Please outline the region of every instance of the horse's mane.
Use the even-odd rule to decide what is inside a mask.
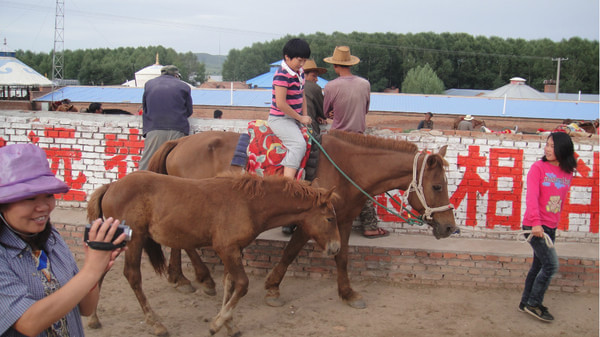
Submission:
[[[382,149],[386,150],[410,153],[414,153],[418,152],[418,147],[413,143],[406,141],[385,138],[348,132],[337,130],[331,130],[326,134],[336,138],[353,144],[359,146]]]
[[[316,206],[329,200],[324,200],[325,195],[325,191],[311,186],[309,182],[303,180],[299,181],[294,180],[281,176],[270,176],[260,177],[254,174],[243,174],[226,172],[218,175],[219,178],[231,179],[233,189],[248,195],[248,198],[255,198],[264,196],[266,193],[267,184],[271,185],[273,184],[280,185],[279,189],[287,193],[290,197],[297,198],[301,198],[305,200],[313,200],[313,204]]]

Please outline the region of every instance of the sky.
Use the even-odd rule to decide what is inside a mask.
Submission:
[[[64,3],[64,49],[74,49],[162,46],[181,52],[207,53],[215,55],[227,55],[230,49],[241,49],[257,42],[266,42],[289,35],[342,32],[384,33],[388,32],[404,34],[425,32],[444,33],[467,33],[474,36],[518,38],[529,40],[548,38],[554,41],[576,37],[591,40],[599,40],[599,0],[504,0],[500,1],[478,0],[415,0],[411,1],[395,0],[324,0],[286,1],[258,0],[167,0],[58,0]],[[0,0],[0,51],[28,50],[36,52],[50,52],[54,47],[56,0]]]

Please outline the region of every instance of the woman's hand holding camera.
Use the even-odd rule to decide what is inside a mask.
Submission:
[[[110,250],[105,247],[114,247],[119,245],[125,241],[127,237],[126,233],[121,233],[117,238],[112,241],[120,222],[110,217],[104,221],[97,219],[92,223],[87,234],[87,240],[84,247],[85,257],[84,269],[88,268],[96,273],[103,274],[109,270],[120,253],[126,250],[126,247],[117,247]],[[93,246],[98,246],[104,248],[96,249]]]

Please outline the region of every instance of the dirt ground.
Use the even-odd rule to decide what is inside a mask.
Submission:
[[[544,336],[560,336],[597,337],[599,333],[599,298],[597,294],[576,294],[548,291],[545,302],[555,317],[554,323],[545,323],[517,310],[521,290],[459,288],[390,284],[379,281],[353,282],[353,288],[361,293],[369,306],[361,311],[350,307],[338,299],[336,281],[332,279],[317,280],[286,277],[281,285],[281,297],[287,302],[283,307],[275,308],[264,305],[263,277],[250,276],[250,287],[247,295],[241,299],[234,313],[234,320],[245,337],[314,336],[365,336],[382,337],[405,336],[494,336],[503,337]],[[167,283],[166,278],[156,275],[147,261],[143,261],[142,275],[144,289],[152,307],[172,336],[209,336],[209,322],[220,309],[222,298],[222,274],[213,275],[217,284],[217,295],[212,297],[200,292],[189,294],[180,293]],[[150,327],[144,323],[142,311],[122,272],[122,256],[107,277],[103,286],[98,311],[103,327],[97,331],[87,328],[87,317],[83,319],[87,337],[130,336],[152,336]],[[224,328],[214,336],[228,336]],[[188,269],[184,273],[191,278],[192,271]]]

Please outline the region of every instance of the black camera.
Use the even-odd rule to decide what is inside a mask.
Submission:
[[[91,227],[91,224],[87,224],[85,229],[84,236],[84,242],[91,248],[101,250],[115,250],[113,249],[124,247],[131,238],[132,231],[129,226],[125,225],[125,221],[122,221],[118,226],[113,237],[110,242],[89,241],[89,231]],[[113,241],[123,233],[127,234],[124,241],[117,245],[113,244],[112,241]]]

